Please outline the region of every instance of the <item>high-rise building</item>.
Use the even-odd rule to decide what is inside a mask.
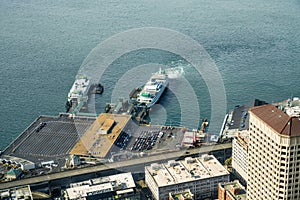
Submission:
[[[246,185],[247,179],[248,158],[247,153],[248,155],[248,145],[249,131],[247,130],[243,130],[245,131],[240,131],[237,137],[233,139],[232,144],[232,171],[237,177],[244,185]]]
[[[255,107],[250,110],[250,119],[248,151],[248,164],[247,199],[252,200],[270,200],[275,199],[277,200],[300,199],[300,121],[298,117],[291,117],[275,107],[274,105],[263,105],[265,106]]]

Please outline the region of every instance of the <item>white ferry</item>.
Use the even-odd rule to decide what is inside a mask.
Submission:
[[[86,103],[88,99],[88,93],[90,89],[91,86],[90,81],[86,76],[77,76],[75,81],[70,90],[68,94],[68,100],[65,106],[66,110],[66,112],[73,112],[76,107],[78,107],[78,112],[85,101]]]
[[[90,82],[86,76],[81,76],[77,77],[71,89],[68,94],[68,100],[76,101],[80,101],[83,97],[87,97],[89,95],[87,95],[90,88]]]
[[[143,87],[141,91],[137,96],[137,102],[143,104],[145,104],[147,108],[151,108],[159,99],[169,83],[168,75],[166,74],[160,69],[160,71],[159,72],[152,75],[150,79]]]

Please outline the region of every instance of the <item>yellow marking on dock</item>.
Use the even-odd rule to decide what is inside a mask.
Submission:
[[[119,136],[131,117],[130,115],[122,115],[116,114],[102,113],[95,121],[92,125],[84,134],[73,148],[69,153],[82,156],[90,156],[100,158],[105,158],[109,152],[109,151]],[[101,130],[110,131],[106,134],[101,134]]]

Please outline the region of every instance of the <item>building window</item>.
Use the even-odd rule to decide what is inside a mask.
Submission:
[[[293,150],[294,150],[294,146],[291,146],[290,149]]]

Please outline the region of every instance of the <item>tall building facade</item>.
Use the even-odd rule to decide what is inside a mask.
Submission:
[[[300,146],[300,120],[296,117],[291,117],[286,114],[272,105],[265,105],[263,106],[253,108],[249,111],[250,115],[250,119],[248,151],[248,165],[247,198],[249,200],[270,200],[274,199],[279,200],[300,199]]]
[[[247,130],[242,131],[244,132],[239,132],[238,136],[232,140],[232,169],[234,174],[238,177],[241,182],[245,185],[247,181],[247,177],[248,159],[248,155],[247,157],[248,151],[248,145],[249,131]]]

